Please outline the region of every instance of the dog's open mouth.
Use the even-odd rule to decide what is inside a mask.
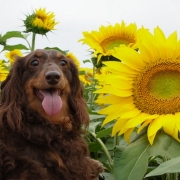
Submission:
[[[42,100],[42,106],[47,115],[53,116],[58,114],[60,111],[62,107],[62,101],[60,95],[60,90],[56,89],[36,89],[36,94],[39,99]]]

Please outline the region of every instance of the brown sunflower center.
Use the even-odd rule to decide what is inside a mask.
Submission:
[[[180,112],[180,63],[176,62],[164,62],[156,64],[146,67],[144,70],[135,80],[133,91],[134,98],[134,102],[137,108],[142,111],[146,113],[153,114],[172,114],[178,112]]]
[[[108,52],[106,51],[113,49],[114,47],[118,47],[122,44],[128,45],[132,43],[133,44],[135,43],[135,39],[133,38],[127,37],[111,36],[105,39],[101,42],[100,41],[100,46],[102,47],[104,52]]]

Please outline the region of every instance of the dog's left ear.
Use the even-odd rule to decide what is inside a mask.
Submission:
[[[3,121],[3,117],[7,116],[7,124],[12,128],[10,129],[15,129],[15,127],[20,128],[20,124],[22,116],[22,113],[19,107],[22,103],[23,95],[24,94],[22,88],[21,79],[22,73],[22,69],[23,60],[20,58],[16,60],[16,61],[13,65],[6,79],[2,82],[1,86],[0,105],[0,123],[4,122]]]
[[[71,91],[71,93],[69,97],[69,103],[71,111],[75,121],[74,123],[77,128],[78,128],[84,124],[86,128],[89,124],[89,120],[90,122],[89,115],[87,110],[87,106],[85,100],[83,96],[83,86],[79,79],[79,72],[75,64],[71,62],[70,65],[70,70],[72,75],[72,79],[70,83]]]

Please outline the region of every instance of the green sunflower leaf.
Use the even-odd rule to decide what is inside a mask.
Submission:
[[[124,150],[120,149],[115,150],[114,163],[114,167],[115,179],[122,180],[134,180],[134,177],[136,177],[136,180],[142,180],[144,176],[146,173],[148,166],[148,158],[154,156],[163,156],[171,159],[180,156],[180,143],[177,141],[172,137],[163,132],[159,132],[156,136],[155,140],[153,144],[154,145],[150,145],[147,138],[147,134],[141,137],[137,140],[127,146],[126,146]],[[157,174],[160,170],[162,174],[168,173],[165,171],[168,170],[169,164],[165,164],[162,169],[158,170],[151,174],[149,172],[148,177],[150,176],[159,175]],[[171,172],[174,172],[173,168]],[[175,172],[177,172],[176,170],[175,168]]]
[[[143,137],[139,139],[133,143],[128,145],[124,150],[119,148],[118,147],[115,151],[114,160],[114,171],[115,179],[122,180],[134,180],[134,179],[138,180],[142,180],[144,175],[146,172],[148,164],[148,155],[147,150],[149,147],[150,146],[146,136],[143,136]]]
[[[149,147],[148,152],[149,156],[157,156],[159,155],[164,156],[171,159],[172,158],[174,158],[180,156],[180,143],[177,141],[171,136],[170,136],[167,134],[163,132],[159,132],[156,137],[155,141],[153,145]]]
[[[101,121],[91,121],[90,125],[89,126],[89,131],[95,133],[96,129],[97,126],[101,124]]]
[[[90,142],[92,143],[88,143],[89,151],[92,152],[96,152],[102,149],[101,145],[97,142]]]
[[[60,52],[65,55],[68,53],[68,50],[62,51],[64,50],[62,50],[57,47],[47,47],[43,49],[50,50],[56,50]]]
[[[2,35],[2,39],[6,41],[7,39],[14,38],[23,38],[24,40],[24,36],[21,32],[17,31],[11,31],[7,32],[3,37]]]
[[[156,176],[161,175],[167,173],[173,173],[180,172],[180,157],[175,157],[177,158],[174,158],[161,164],[155,169],[146,175],[145,177]]]
[[[90,116],[90,120],[92,121],[93,120],[102,119],[100,118],[105,118],[105,115],[93,114],[88,115]],[[102,122],[101,121],[101,123],[102,123]]]
[[[99,138],[106,137],[104,136],[111,135],[112,131],[112,127],[108,128],[102,130],[98,132],[96,137]]]
[[[88,59],[89,60],[83,60],[83,63],[90,63],[92,62]]]
[[[149,157],[150,156],[155,156],[160,155],[170,159],[172,159],[161,164],[155,169],[146,175],[146,177],[155,176],[163,174],[168,173],[180,172],[180,168],[179,170],[180,164],[180,143],[177,141],[172,137],[164,133],[159,133],[156,138],[154,144],[148,150]]]
[[[16,44],[18,45],[8,45],[4,46],[3,50],[1,51],[9,50],[7,51],[11,51],[15,49],[25,50],[29,50],[30,49],[25,46],[21,44]]]
[[[84,75],[85,73],[85,71],[84,70],[80,70],[79,73],[79,75]]]

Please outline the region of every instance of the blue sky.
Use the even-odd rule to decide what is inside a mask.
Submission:
[[[180,0],[28,0],[1,0],[0,13],[0,34],[4,34],[8,31],[16,30],[23,31],[24,29],[22,20],[25,19],[25,14],[30,14],[33,10],[37,8],[44,7],[49,11],[56,13],[56,19],[59,23],[56,27],[57,30],[48,33],[47,37],[38,36],[37,39],[36,48],[53,47],[58,47],[63,50],[68,50],[74,53],[80,61],[90,58],[88,50],[88,46],[82,45],[78,40],[82,38],[82,32],[86,31],[97,30],[102,25],[107,26],[105,25],[118,23],[124,20],[127,24],[132,23],[136,23],[138,27],[144,26],[152,31],[154,27],[158,26],[168,35],[175,31],[176,31],[180,34]],[[17,38],[14,43],[19,43]],[[0,54],[0,58],[2,58],[4,54]],[[88,64],[84,65],[88,67]]]

